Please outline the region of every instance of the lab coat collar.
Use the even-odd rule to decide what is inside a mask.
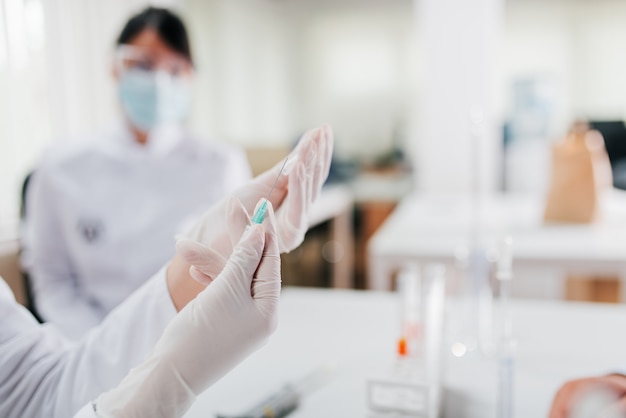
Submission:
[[[129,152],[137,156],[154,157],[167,157],[176,151],[184,142],[187,137],[185,129],[180,125],[166,125],[160,126],[151,131],[145,144],[141,144],[137,143],[133,134],[129,127],[126,123],[121,123],[118,130],[120,134],[115,136],[119,139],[118,143],[122,146],[125,152]]]

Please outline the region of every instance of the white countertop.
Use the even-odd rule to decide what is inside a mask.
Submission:
[[[495,195],[483,200],[481,221],[482,235],[487,245],[496,243],[506,235],[513,237],[514,262],[516,266],[540,266],[594,274],[623,274],[626,270],[626,193],[615,190],[603,195],[600,215],[596,223],[588,224],[543,224],[544,199],[539,196],[513,195]],[[385,289],[389,279],[385,277],[390,266],[385,264],[394,260],[398,263],[410,260],[454,263],[456,252],[461,248],[467,248],[474,219],[469,199],[458,196],[431,196],[411,195],[403,200],[399,206],[367,244],[373,273],[371,285],[378,289]]]
[[[285,289],[281,298],[279,329],[268,344],[201,396],[185,417],[190,418],[208,418],[218,412],[224,414],[242,413],[287,383],[298,380],[329,360],[337,362],[339,368],[333,380],[304,399],[299,409],[289,416],[296,418],[349,418],[366,416],[365,380],[387,371],[393,362],[397,337],[398,315],[394,294],[385,292],[296,289]],[[621,331],[626,321],[626,312],[621,306],[558,302],[533,302],[515,300],[511,308],[518,345],[515,375],[515,417],[546,417],[553,394],[564,380],[582,375],[602,373],[626,367],[626,334]],[[444,374],[444,418],[489,418],[495,415],[495,363],[482,357],[457,359],[447,354]]]
[[[413,179],[411,173],[405,172],[381,173],[369,172],[362,172],[349,183],[354,195],[355,202],[378,202],[382,201],[393,202],[399,201],[409,194],[413,188]]]

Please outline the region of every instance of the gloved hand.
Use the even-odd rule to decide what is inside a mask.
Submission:
[[[190,274],[194,279],[204,284],[210,283],[222,270],[234,247],[254,213],[255,207],[260,198],[266,198],[279,173],[284,161],[282,161],[271,169],[260,175],[234,193],[235,199],[225,199],[207,211],[189,233],[177,241],[177,253],[191,265]],[[319,195],[323,184],[328,176],[333,148],[333,134],[329,125],[306,132],[289,156],[287,164],[272,193],[270,201],[276,209],[276,215],[279,251],[282,253],[291,251],[301,244],[308,227],[308,211]]]
[[[195,397],[223,376],[263,343],[275,329],[277,322],[277,310],[280,288],[280,261],[273,209],[269,205],[264,225],[254,224],[245,232],[219,276],[179,313],[166,329],[148,358],[136,368],[132,370],[118,386],[100,396],[96,403],[96,413],[99,418],[121,418],[132,417],[169,418],[182,416],[194,401]]]
[[[593,418],[626,417],[626,376],[619,374],[611,374],[602,376],[583,378],[566,382],[559,390],[555,396],[549,414],[549,418],[574,418],[593,415]],[[589,402],[598,411],[589,411]]]

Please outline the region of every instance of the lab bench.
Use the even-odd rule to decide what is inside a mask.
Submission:
[[[482,202],[481,233],[484,242],[493,243],[507,235],[513,237],[514,269],[516,277],[513,288],[514,295],[520,297],[563,299],[567,295],[566,278],[570,276],[617,277],[620,282],[621,301],[626,301],[626,241],[623,236],[626,229],[626,192],[611,189],[601,197],[601,210],[597,222],[590,224],[543,224],[544,196],[514,195],[501,194],[485,197]],[[408,262],[437,262],[446,264],[449,271],[454,271],[460,249],[467,248],[474,223],[470,198],[456,195],[427,195],[413,194],[404,199],[368,243],[369,265],[368,288],[380,290],[391,289],[394,272]]]
[[[289,416],[295,418],[338,418],[367,416],[366,381],[388,371],[393,365],[399,328],[398,304],[394,293],[385,292],[324,289],[285,288],[281,294],[279,328],[266,345],[201,395],[185,417],[190,418],[206,418],[221,414],[236,416],[271,395],[288,383],[296,381],[330,361],[337,366],[327,383],[303,398],[300,407]],[[622,306],[573,302],[513,300],[510,307],[517,346],[514,362],[514,417],[546,417],[553,395],[566,380],[581,376],[598,374],[617,369],[624,364],[626,337],[621,330],[626,317]],[[444,356],[442,376],[444,418],[490,418],[496,416],[496,371],[492,358],[478,356],[454,357],[446,342],[441,349]],[[458,305],[450,299],[445,310],[452,320]]]

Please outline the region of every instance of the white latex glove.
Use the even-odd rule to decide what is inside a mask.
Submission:
[[[166,329],[147,360],[131,371],[117,387],[99,397],[96,404],[98,418],[123,418],[132,417],[169,418],[182,416],[194,401],[195,397],[223,376],[263,343],[275,329],[277,324],[277,310],[280,288],[280,259],[273,212],[269,204],[264,225],[252,225],[236,246],[224,269],[218,277],[179,313]]]
[[[236,199],[224,199],[205,213],[190,232],[179,238],[177,245],[177,253],[191,265],[190,274],[197,281],[207,284],[221,272],[234,247],[254,213],[255,206],[260,199],[266,197],[279,174],[283,160],[271,169],[260,175],[238,190],[233,195]],[[279,251],[282,253],[291,251],[301,244],[308,227],[308,212],[318,196],[329,172],[333,146],[333,134],[329,125],[306,132],[289,156],[287,164],[272,193],[270,201],[276,210],[276,217]]]

